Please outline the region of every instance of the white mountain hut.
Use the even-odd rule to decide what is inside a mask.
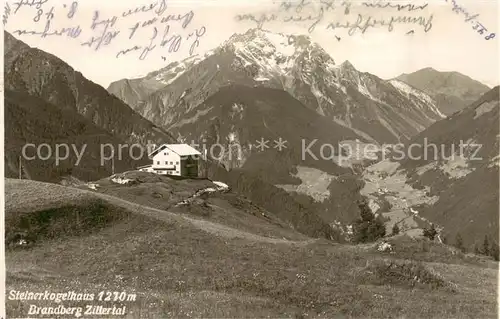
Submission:
[[[198,163],[201,156],[201,153],[194,148],[186,144],[162,144],[151,153],[148,155],[152,160],[152,164],[144,166],[138,168],[139,171],[148,172],[153,172],[162,175],[169,175],[187,177],[198,177]]]

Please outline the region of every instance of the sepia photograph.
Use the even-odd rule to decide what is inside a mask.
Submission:
[[[416,0],[120,0],[5,0],[2,4],[3,39],[2,108],[3,176],[1,190],[0,319],[298,318],[498,318],[500,134],[499,0]]]

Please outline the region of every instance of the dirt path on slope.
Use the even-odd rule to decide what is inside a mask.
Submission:
[[[35,181],[6,179],[6,210],[29,210],[59,207],[66,205],[66,203],[84,203],[93,198],[99,198],[114,205],[131,211],[135,213],[140,214],[169,222],[176,222],[185,225],[189,224],[201,230],[217,236],[233,239],[243,239],[256,242],[261,242],[274,244],[305,245],[315,241],[315,239],[301,241],[297,241],[268,237],[255,234],[247,231],[239,230],[235,228],[201,219],[197,219],[171,212],[143,205],[110,195],[101,193],[95,191]],[[29,194],[33,196],[26,196]]]

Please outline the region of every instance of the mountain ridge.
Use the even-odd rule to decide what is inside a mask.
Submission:
[[[91,120],[94,124],[122,138],[128,142],[147,144],[149,139],[155,142],[174,140],[169,133],[154,125],[97,84],[87,79],[79,72],[57,57],[49,53],[30,47],[4,30],[5,50],[5,58],[4,62],[5,74],[5,88],[38,97],[62,108],[71,109]]]
[[[404,82],[426,93],[435,99],[440,108],[446,115],[450,115],[466,107],[471,103],[478,99],[485,93],[492,88],[468,76],[455,71],[439,71],[431,67],[427,67],[408,74],[402,74],[395,78]]]

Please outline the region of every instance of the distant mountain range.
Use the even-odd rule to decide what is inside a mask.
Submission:
[[[358,72],[348,61],[339,65],[318,45],[305,36],[292,37],[253,29],[243,34],[236,34],[214,50],[202,56],[196,56],[171,64],[140,79],[125,79],[111,84],[108,89],[142,115],[186,142],[206,143],[207,147],[221,143],[226,151],[218,160],[230,172],[210,167],[210,177],[232,181],[231,185],[265,208],[271,199],[267,194],[286,197],[282,189],[301,187],[302,180],[296,174],[312,168],[312,174],[323,174],[327,182],[323,188],[313,191],[315,199],[298,192],[291,192],[298,206],[322,216],[329,224],[337,220],[348,223],[356,213],[360,184],[350,166],[339,163],[336,159],[341,153],[337,146],[342,142],[358,140],[368,143],[394,143],[410,139],[437,120],[444,118],[432,99],[424,93],[397,80],[385,81],[371,74]],[[286,148],[278,151],[275,144],[280,138],[286,141]],[[314,144],[310,151],[316,156],[303,155],[304,145]],[[260,139],[267,141],[267,148],[261,151],[256,146]],[[266,195],[252,186],[260,183],[258,189],[266,189]],[[241,157],[236,156],[241,148]]]
[[[481,97],[481,95],[489,91],[489,87],[458,72],[441,72],[431,68],[425,68],[410,74],[403,74],[396,78],[426,93],[434,99],[438,107],[444,114],[449,115],[461,110],[474,102]]]
[[[244,34],[236,34],[217,48],[201,56],[193,56],[182,61],[173,63],[140,79],[125,79],[111,84],[108,90],[155,124],[176,133],[186,121],[194,121],[186,118],[186,114],[207,112],[201,106],[205,100],[224,86],[235,85],[258,86],[284,90],[307,107],[328,119],[355,131],[367,140],[379,142],[396,142],[410,138],[444,116],[430,97],[422,92],[396,80],[385,81],[371,74],[359,72],[348,61],[338,66],[334,61],[321,47],[306,36],[288,36],[255,29],[251,29]]]
[[[211,169],[210,176],[230,181],[234,187],[264,207],[271,198],[250,186],[260,182],[258,189],[266,189],[268,193],[276,193],[276,187],[288,190],[299,204],[316,213],[329,223],[349,223],[357,212],[355,201],[359,199],[363,181],[350,164],[344,165],[334,160],[340,150],[330,159],[301,158],[302,141],[318,140],[312,152],[319,155],[321,145],[333,145],[338,148],[339,143],[355,140],[373,144],[407,142],[438,121],[443,120],[448,109],[422,90],[399,79],[383,80],[374,75],[357,71],[348,61],[338,65],[321,47],[306,36],[289,36],[253,29],[243,34],[236,34],[215,49],[201,56],[195,56],[171,64],[142,78],[121,80],[111,84],[108,90],[155,124],[168,130],[181,140],[205,143],[209,147],[214,144],[223,144],[227,153],[218,160],[229,172]],[[272,148],[280,137],[289,142],[282,152]],[[262,152],[254,147],[260,138],[267,140],[269,148]],[[316,178],[325,179],[326,187],[319,189],[314,188],[322,181],[312,182]],[[454,81],[443,83],[451,93]],[[231,159],[227,154],[229,149],[233,150]],[[241,157],[234,156],[241,148]]]

